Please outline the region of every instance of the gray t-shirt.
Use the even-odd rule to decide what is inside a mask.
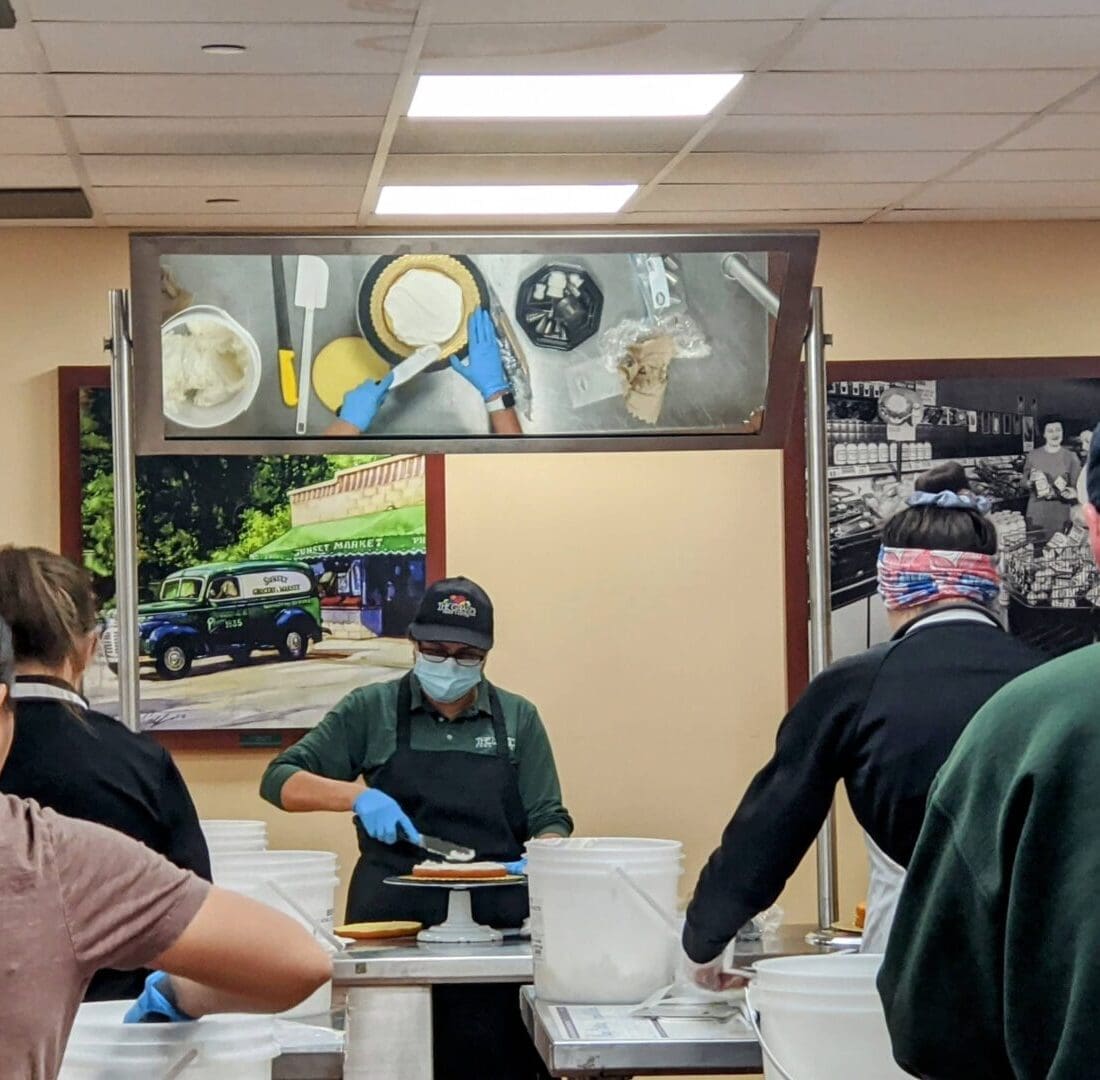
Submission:
[[[130,969],[148,965],[177,941],[205,901],[210,886],[189,872],[182,871],[135,840],[101,826],[60,816],[30,801],[0,795],[0,1076],[8,1080],[52,1080],[56,1077],[77,1008],[92,975],[100,968]]]

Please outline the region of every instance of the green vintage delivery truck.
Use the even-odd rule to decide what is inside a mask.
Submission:
[[[161,678],[178,679],[188,675],[195,658],[227,655],[235,664],[247,664],[255,650],[276,649],[285,660],[305,659],[311,642],[320,642],[322,634],[320,599],[316,580],[309,565],[292,561],[254,560],[194,566],[171,574],[161,583],[158,600],[138,606],[141,662],[152,662]],[[117,672],[118,650],[116,625],[112,619],[104,630],[103,645],[105,657],[112,670]]]

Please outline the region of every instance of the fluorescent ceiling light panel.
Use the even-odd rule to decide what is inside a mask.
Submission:
[[[538,76],[509,76],[421,75],[407,116],[414,118],[601,118],[702,116],[710,112],[740,82],[741,74],[638,74],[630,75]]]
[[[476,216],[608,214],[618,212],[637,189],[637,184],[572,185],[446,185],[385,186],[381,189],[376,211],[380,215],[429,215]]]

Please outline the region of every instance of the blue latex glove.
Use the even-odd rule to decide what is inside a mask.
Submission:
[[[509,875],[520,876],[526,875],[528,862],[527,858],[524,857],[519,860],[502,864],[505,870]]]
[[[452,368],[460,374],[478,390],[486,401],[495,396],[511,389],[504,367],[495,327],[488,312],[479,307],[470,316],[468,322],[468,355],[464,360],[452,355],[450,363]]]
[[[124,1017],[124,1024],[193,1022],[194,1018],[182,1012],[167,995],[171,992],[167,984],[170,977],[165,972],[157,971],[148,976],[142,993],[126,1013]]]
[[[392,797],[377,789],[369,788],[356,799],[353,809],[369,836],[385,844],[395,844],[400,838],[406,838],[415,844],[419,844],[421,838],[419,832],[397,802]]]
[[[372,424],[379,409],[387,395],[393,380],[392,370],[381,381],[367,380],[347,393],[344,398],[339,413],[340,418],[358,428],[360,432],[366,432]]]

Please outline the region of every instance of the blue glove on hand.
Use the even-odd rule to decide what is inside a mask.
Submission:
[[[488,312],[479,307],[470,315],[467,328],[468,336],[468,356],[462,360],[453,355],[450,361],[451,367],[475,387],[486,401],[495,396],[512,389],[504,370],[503,361],[493,322]]]
[[[379,409],[387,395],[393,380],[392,370],[381,381],[367,380],[347,393],[344,398],[339,413],[340,418],[356,427],[361,432],[366,432],[372,424]]]
[[[502,864],[505,870],[509,875],[518,876],[526,875],[528,862],[527,858],[524,857],[519,860]]]
[[[157,971],[148,976],[142,993],[126,1013],[124,1017],[124,1024],[193,1022],[194,1018],[182,1012],[169,997],[171,990],[169,982],[170,976],[162,971]]]
[[[419,844],[421,838],[419,832],[397,802],[379,789],[369,788],[356,798],[353,809],[369,836],[385,844],[395,844],[400,838],[406,838],[415,844]]]

